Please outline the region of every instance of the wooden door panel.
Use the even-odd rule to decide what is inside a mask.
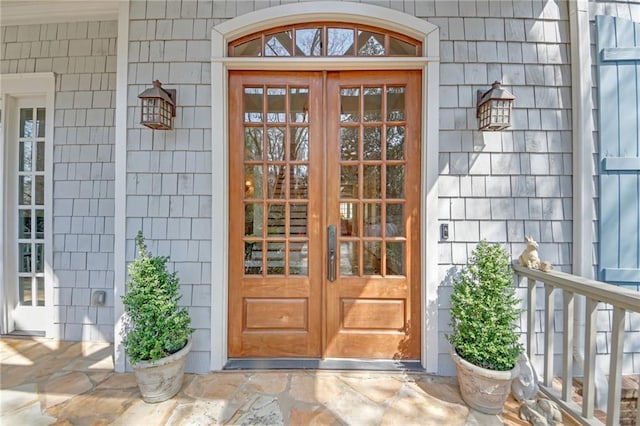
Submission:
[[[320,211],[322,204],[322,170],[310,166],[312,162],[322,164],[321,88],[322,76],[318,73],[297,73],[231,72],[230,77],[230,165],[229,306],[229,357],[321,357],[322,317],[322,264],[309,260],[321,256]]]
[[[420,284],[419,246],[420,224],[419,210],[420,166],[420,95],[421,75],[419,71],[386,72],[343,72],[329,73],[327,84],[327,192],[327,211],[327,223],[336,225],[341,231],[337,250],[339,269],[337,280],[326,284],[327,300],[327,338],[325,356],[333,357],[420,359]]]

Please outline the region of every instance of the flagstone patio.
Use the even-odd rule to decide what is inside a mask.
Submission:
[[[141,399],[132,373],[113,373],[112,348],[110,344],[55,341],[38,338],[4,338],[0,339],[0,422],[3,426],[16,425],[212,425],[216,424],[239,425],[490,425],[498,424],[521,425],[528,424],[517,417],[518,403],[511,399],[501,416],[488,416],[470,410],[461,400],[455,378],[435,376],[419,373],[352,371],[287,370],[218,372],[204,375],[187,374],[182,391],[171,400],[157,404],[146,404]]]

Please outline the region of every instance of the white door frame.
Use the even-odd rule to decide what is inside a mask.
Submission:
[[[6,118],[8,112],[15,104],[15,99],[24,96],[39,95],[45,97],[46,118],[45,169],[45,187],[50,189],[45,192],[45,254],[44,258],[45,286],[45,316],[48,320],[44,329],[46,338],[58,339],[60,334],[56,324],[60,322],[54,317],[53,300],[53,292],[55,276],[53,272],[53,237],[52,226],[53,192],[52,188],[53,178],[54,105],[55,87],[55,78],[53,73],[10,74],[0,75],[0,97],[3,103],[2,109],[5,113],[2,139],[8,141],[7,134],[11,127]],[[14,177],[7,177],[7,145],[3,142],[0,146],[0,174],[3,178],[0,188],[0,268],[3,285],[0,286],[0,331],[5,334],[14,331],[14,323],[11,315],[13,298],[6,290],[5,286],[14,285],[12,275],[13,268],[8,267],[15,257],[11,256],[12,250],[14,233],[12,228],[13,224],[6,220],[9,215],[8,208],[14,208],[12,200],[7,200],[8,195],[6,189],[7,181],[12,182]]]
[[[228,199],[229,192],[228,171],[228,71],[233,69],[308,70],[391,69],[421,69],[423,74],[422,114],[421,227],[421,255],[423,260],[421,271],[421,312],[422,316],[421,361],[427,372],[436,373],[438,369],[438,309],[437,305],[438,271],[437,239],[432,236],[438,235],[437,213],[438,191],[437,187],[439,143],[438,135],[439,87],[439,35],[437,26],[399,11],[367,4],[331,1],[290,4],[263,9],[226,21],[212,29],[211,89],[212,95],[212,177],[211,340],[210,370],[221,370],[227,361],[228,281],[228,235],[229,222]],[[405,34],[423,42],[423,57],[347,58],[301,58],[227,57],[227,47],[229,42],[244,35],[283,25],[312,21],[330,21],[366,24]]]

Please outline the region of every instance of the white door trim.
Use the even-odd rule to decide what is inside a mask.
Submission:
[[[0,75],[0,96],[4,103],[2,110],[6,112],[10,102],[9,98],[16,98],[21,96],[40,95],[45,97],[46,119],[45,168],[45,187],[50,189],[45,192],[45,275],[45,304],[47,323],[44,331],[47,338],[58,339],[60,335],[58,327],[59,319],[54,317],[53,300],[53,290],[56,278],[53,269],[53,240],[52,236],[53,184],[53,162],[55,77],[53,73],[11,74]],[[12,244],[12,233],[9,228],[11,224],[4,221],[8,214],[7,207],[12,208],[13,203],[6,199],[7,195],[5,191],[6,179],[6,144],[2,143],[0,147],[0,174],[3,178],[0,188],[0,221],[0,257],[3,274],[2,283],[8,283],[9,268],[5,267],[9,248]],[[0,292],[2,303],[2,332],[7,333],[13,331],[13,324],[11,318],[11,307],[7,305],[10,298],[4,297],[5,285],[0,285]],[[10,128],[5,121],[3,139],[7,141],[6,134]]]
[[[367,4],[331,1],[290,4],[263,9],[223,22],[212,29],[212,52],[211,75],[212,99],[212,183],[211,336],[211,370],[221,370],[227,361],[228,281],[228,227],[229,223],[228,198],[228,70],[255,67],[288,70],[300,68],[309,70],[310,58],[291,58],[267,61],[263,58],[227,58],[228,43],[241,36],[281,25],[314,21],[338,21],[371,25],[405,34],[423,41],[423,57],[410,59],[394,58],[393,62],[380,58],[377,67],[390,68],[412,62],[412,69],[423,69],[422,178],[422,218],[421,255],[423,259],[421,283],[422,323],[422,364],[428,372],[436,373],[438,369],[438,317],[437,304],[438,270],[437,239],[426,237],[438,235],[437,213],[438,191],[437,187],[439,146],[438,133],[439,89],[439,35],[437,26],[399,11]],[[318,58],[314,64],[315,69],[352,69],[372,60],[333,58]]]

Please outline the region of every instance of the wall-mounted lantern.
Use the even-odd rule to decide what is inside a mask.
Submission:
[[[510,127],[512,123],[512,105],[515,98],[508,90],[501,88],[501,82],[495,81],[492,85],[491,89],[485,92],[478,90],[477,95],[477,116],[479,124],[479,130],[484,131],[498,131]]]
[[[138,95],[141,100],[141,124],[147,127],[158,130],[171,130],[173,127],[173,118],[176,114],[176,89],[163,89],[160,81],[154,79],[152,88],[147,89]]]

